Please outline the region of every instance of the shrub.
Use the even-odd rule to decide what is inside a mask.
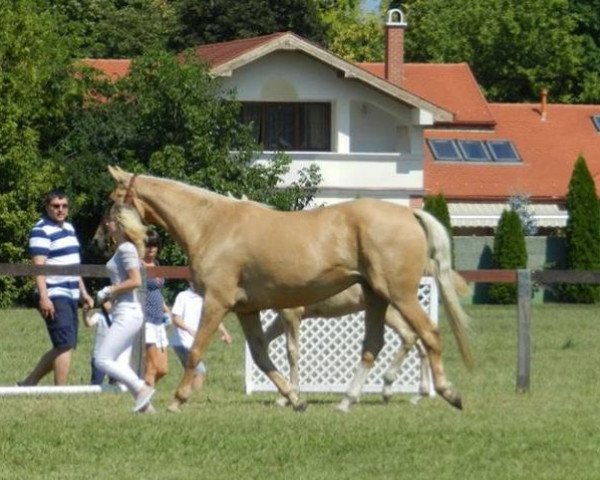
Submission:
[[[450,216],[446,199],[442,193],[434,196],[429,196],[425,198],[423,209],[435,217],[445,226],[451,241],[453,264],[454,262],[454,246]]]
[[[581,155],[575,162],[567,196],[567,208],[569,215],[566,230],[566,256],[567,270],[596,270],[600,268],[600,210],[594,181],[584,159]],[[575,303],[594,303],[600,299],[600,286],[585,284],[570,284],[561,286],[562,297],[564,301]]]
[[[494,268],[501,269],[517,269],[526,268],[527,264],[527,253],[523,229],[518,213],[513,210],[505,210],[500,218],[494,239],[494,246],[492,258]],[[492,303],[505,304],[516,303],[517,297],[517,285],[512,283],[498,283],[491,285],[489,292],[489,298]]]

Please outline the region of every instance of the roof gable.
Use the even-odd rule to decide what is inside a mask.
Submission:
[[[291,32],[283,32],[249,39],[205,45],[198,47],[193,51],[210,65],[212,74],[219,76],[231,76],[234,70],[248,64],[273,52],[281,50],[290,50],[299,51],[338,70],[343,77],[357,80],[411,106],[431,112],[435,120],[439,122],[453,122],[453,114],[435,103],[408,90],[397,86],[380,77],[341,58],[313,43]]]

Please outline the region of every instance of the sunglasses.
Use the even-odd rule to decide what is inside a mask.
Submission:
[[[69,208],[69,204],[67,203],[52,203],[48,205],[50,206],[50,207],[57,210],[62,209],[67,209]]]

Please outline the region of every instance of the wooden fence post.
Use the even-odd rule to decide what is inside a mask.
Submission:
[[[518,299],[518,306],[517,345],[518,352],[517,357],[517,382],[516,389],[518,393],[524,393],[529,391],[530,383],[531,349],[531,333],[530,329],[531,317],[531,295],[532,291],[531,280],[531,272],[528,270],[517,270]]]

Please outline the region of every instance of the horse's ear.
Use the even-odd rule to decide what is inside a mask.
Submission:
[[[122,183],[126,183],[131,175],[123,170],[119,167],[117,166],[113,166],[109,165],[108,168],[110,175],[118,182]]]

